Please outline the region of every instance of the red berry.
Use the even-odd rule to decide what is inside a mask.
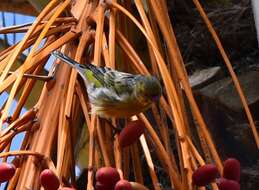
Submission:
[[[145,127],[144,123],[140,120],[136,120],[128,123],[124,129],[120,132],[119,139],[119,143],[121,147],[125,147],[130,145],[137,141],[139,138],[144,132]]]
[[[95,187],[96,190],[114,190],[114,185],[105,184],[99,183],[101,182],[96,182]]]
[[[217,183],[219,190],[240,190],[240,184],[236,181],[223,178],[221,178],[217,180]]]
[[[223,176],[224,178],[234,180],[238,182],[240,181],[240,163],[237,159],[233,158],[230,158],[225,161],[224,162]]]
[[[98,169],[96,173],[96,181],[99,182],[101,183],[99,184],[104,184],[106,185],[113,186],[117,183],[116,182],[120,180],[120,177],[118,172],[117,169],[110,167],[103,167],[99,169]]]
[[[219,172],[216,166],[212,164],[207,164],[203,166],[202,166],[195,170],[192,176],[193,184],[197,186],[204,186],[214,181],[219,174]]]
[[[14,176],[16,168],[13,164],[3,163],[1,163],[0,166],[0,183],[7,181],[8,181]]]
[[[115,186],[114,190],[132,190],[132,187],[130,183],[126,180],[121,180],[117,182]]]
[[[54,172],[49,169],[46,169],[42,171],[40,175],[40,179],[41,185],[45,188],[43,189],[50,190],[56,190],[58,189],[60,184],[59,179],[55,174]]]

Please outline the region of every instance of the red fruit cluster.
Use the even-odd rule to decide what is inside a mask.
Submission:
[[[3,163],[1,163],[0,166],[0,183],[8,181],[14,176],[16,168],[13,164]]]
[[[126,180],[121,180],[117,182],[115,186],[114,190],[132,190],[133,189],[130,183]]]
[[[121,147],[125,147],[130,145],[137,141],[139,138],[144,132],[145,127],[144,123],[140,120],[136,120],[128,123],[124,129],[120,132],[119,139],[119,143]]]
[[[127,180],[120,180],[120,177],[118,172],[117,169],[110,167],[101,167],[96,173],[96,180],[95,189],[98,190],[132,190],[132,188],[130,184]]]
[[[228,158],[224,163],[223,173],[223,177],[218,179],[217,178],[217,183],[219,190],[240,190],[240,183],[239,185],[240,177],[240,162],[236,159],[232,158]],[[212,164],[207,164],[205,165],[200,167],[196,170],[194,172],[192,177],[193,183],[194,185],[199,186],[205,186],[212,182],[214,182],[217,177],[218,175],[219,177],[219,172],[216,166]]]
[[[223,175],[223,178],[220,178],[217,182],[217,183],[219,190],[240,190],[240,183],[239,185],[240,177],[240,163],[237,159],[233,158],[230,158],[224,161]]]
[[[200,167],[196,170],[194,172],[192,176],[193,184],[197,186],[205,186],[210,183],[214,181],[216,179],[219,174],[219,172],[216,166],[212,164],[207,164],[205,165]]]
[[[217,180],[217,183],[219,190],[240,190],[240,184],[236,181],[224,178],[221,178]]]
[[[60,184],[59,179],[53,171],[49,169],[46,169],[42,171],[40,175],[40,180],[41,184],[44,188],[46,190],[57,190],[59,188]]]
[[[233,158],[230,158],[224,161],[223,177],[227,179],[233,180],[239,182],[240,180],[240,163],[237,159]]]

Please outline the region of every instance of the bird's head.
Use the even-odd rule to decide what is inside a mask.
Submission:
[[[148,102],[149,103],[158,101],[160,97],[162,94],[162,88],[157,78],[153,76],[145,76],[139,75],[137,78],[136,95],[139,100],[144,102]]]

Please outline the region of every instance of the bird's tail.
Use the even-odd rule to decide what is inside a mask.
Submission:
[[[81,65],[79,63],[69,57],[58,51],[54,51],[53,53],[52,51],[52,55],[56,57],[57,58],[58,58],[64,62],[75,68],[77,68],[78,65]]]
[[[87,85],[87,80],[89,80],[95,83],[97,82],[99,86],[100,81],[101,82],[104,84],[103,74],[95,65],[88,63],[90,64],[84,64],[86,65],[80,64],[71,58],[58,51],[55,51],[51,53],[53,55],[74,68],[75,68],[84,80]],[[89,75],[89,71],[88,74],[87,75],[87,70],[88,72],[89,70],[91,74]],[[104,68],[103,70],[105,70]]]
[[[61,60],[72,67],[75,68],[84,81],[86,85],[88,84],[87,80],[85,76],[86,70],[90,70],[89,69],[87,65],[84,65],[80,64],[71,58],[58,51],[54,51],[53,53],[52,51],[52,55]]]

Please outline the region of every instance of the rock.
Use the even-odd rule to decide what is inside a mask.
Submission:
[[[191,75],[189,77],[189,81],[192,88],[195,89],[203,87],[206,85],[207,85],[213,81],[211,80],[213,80],[220,75],[221,68],[218,66],[214,67],[213,67],[196,71]]]
[[[259,186],[259,169],[258,164],[257,166],[248,168],[245,168],[241,170],[241,179],[240,183],[241,185],[241,189],[250,190],[257,190]]]
[[[243,114],[243,107],[240,100],[239,96],[233,84],[232,80],[229,76],[228,78],[223,79],[213,83],[199,90],[199,94],[203,96],[216,101],[216,102],[221,104],[231,111]],[[254,115],[258,120],[259,118],[259,85],[254,85],[259,83],[259,71],[251,71],[245,73],[238,77],[242,88],[247,99],[248,104],[250,108],[254,113]]]
[[[252,190],[258,187],[259,170],[255,171],[253,168],[259,160],[259,153],[250,127],[242,105],[240,99],[231,79],[229,77],[215,82],[207,86],[195,91],[195,96],[201,112],[212,136],[220,156],[223,160],[229,157],[235,157],[241,162],[241,166],[245,168],[241,170],[241,189]],[[249,71],[244,73],[238,77],[245,95],[246,95],[247,101],[253,115],[257,130],[259,133],[259,84],[259,71]]]

